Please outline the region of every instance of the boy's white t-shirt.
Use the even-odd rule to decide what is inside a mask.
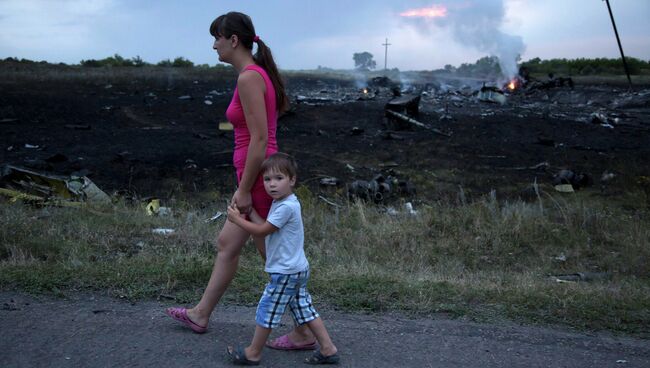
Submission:
[[[309,267],[304,251],[304,232],[300,204],[294,193],[279,201],[274,200],[266,220],[279,229],[265,237],[266,257],[265,271],[271,273],[292,274],[304,271]]]

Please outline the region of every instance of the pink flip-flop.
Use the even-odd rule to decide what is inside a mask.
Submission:
[[[189,319],[187,315],[187,309],[178,307],[170,307],[165,310],[165,313],[173,319],[183,324],[192,329],[196,333],[201,334],[207,332],[207,327],[200,326]]]
[[[273,349],[280,350],[314,350],[317,346],[316,342],[305,344],[299,345],[292,342],[289,338],[288,334],[287,334],[270,341],[267,341],[266,346]]]

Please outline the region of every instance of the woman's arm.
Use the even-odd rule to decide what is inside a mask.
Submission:
[[[268,126],[265,102],[264,96],[266,88],[263,77],[258,73],[254,71],[245,71],[238,77],[238,87],[239,95],[250,136],[250,142],[248,148],[244,171],[240,180],[238,189],[233,197],[233,201],[243,213],[248,213],[252,205],[252,201],[250,193],[255,181],[259,174],[259,169],[265,157],[268,140]]]

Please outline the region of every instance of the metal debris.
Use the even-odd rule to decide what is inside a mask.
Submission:
[[[209,222],[213,222],[217,220],[224,215],[223,212],[219,211],[214,214],[214,215],[209,218],[203,221],[207,223]]]
[[[25,199],[46,204],[73,205],[78,205],[84,202],[101,203],[111,203],[110,197],[96,186],[91,180],[84,176],[72,176],[68,177],[45,174],[9,165],[6,165],[1,168],[0,184],[5,189],[2,193],[10,196],[15,199]]]
[[[436,128],[430,127],[418,121],[403,114],[390,110],[385,110],[386,114],[393,117],[397,118],[414,125],[425,129],[433,132],[433,133],[441,135],[450,138],[451,134],[442,131]]]
[[[563,282],[572,282],[585,281],[589,282],[594,281],[600,281],[607,280],[611,278],[611,273],[605,272],[578,272],[576,273],[568,274],[552,275],[550,276],[554,281],[562,283]]]
[[[151,230],[153,234],[166,235],[170,235],[174,233],[175,231],[174,229],[168,228],[156,228]]]
[[[150,216],[154,216],[154,215],[163,217],[164,216],[168,216],[172,214],[172,210],[168,207],[160,206],[160,200],[156,198],[154,198],[149,201],[145,207],[146,212]]]
[[[320,179],[319,184],[325,186],[337,186],[339,183],[339,179],[338,179],[334,177],[326,177]]]
[[[579,189],[591,185],[593,182],[592,178],[588,175],[583,173],[579,173],[577,174],[572,171],[567,169],[563,169],[554,175],[553,180],[553,185],[558,189],[557,187],[563,185],[570,185],[573,190]],[[561,189],[567,189],[562,186]]]
[[[478,96],[478,100],[484,102],[497,103],[502,105],[506,103],[507,99],[502,90],[496,87],[492,86],[483,86],[480,90]]]
[[[376,203],[381,203],[393,195],[411,196],[415,194],[415,187],[410,181],[404,180],[400,180],[391,175],[385,177],[381,174],[377,174],[371,181],[360,180],[356,180],[349,185],[348,190],[348,199],[358,199],[366,201],[372,201]]]
[[[229,122],[220,122],[218,126],[219,130],[222,131],[232,131],[233,129],[233,125]]]

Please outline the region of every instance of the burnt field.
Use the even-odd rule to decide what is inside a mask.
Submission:
[[[574,188],[596,196],[614,197],[648,186],[650,143],[650,95],[646,86],[636,86],[633,93],[618,85],[576,83],[574,87],[562,86],[514,91],[505,94],[506,104],[484,101],[479,82],[456,79],[411,80],[408,85],[386,80],[357,80],[305,74],[289,74],[286,79],[293,109],[279,120],[278,137],[281,150],[295,155],[300,165],[299,181],[328,200],[339,201],[348,196],[348,191],[375,179],[388,183],[381,202],[455,200],[461,195],[471,201],[495,190],[500,198],[531,198],[533,182],[544,190],[551,191],[562,169],[572,171]],[[232,74],[216,76],[214,71],[177,72],[142,70],[98,72],[93,74],[73,70],[62,73],[3,72],[10,76],[0,80],[0,162],[56,175],[86,175],[105,192],[132,198],[158,197],[168,201],[177,199],[202,201],[228,197],[236,184],[231,163],[233,140],[231,131],[219,129],[235,83]],[[418,110],[411,118],[446,135],[393,118],[386,118],[385,106],[394,96],[397,87],[404,96],[420,95]],[[369,87],[365,94],[360,87]]]

